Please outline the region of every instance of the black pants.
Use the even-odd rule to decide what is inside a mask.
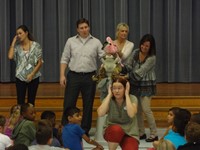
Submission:
[[[35,104],[35,100],[38,87],[39,83],[39,77],[35,79],[28,83],[20,80],[17,77],[16,80],[17,98],[17,103],[20,104],[20,105],[25,103],[26,92],[28,88],[28,103],[30,103],[34,105]]]
[[[81,93],[83,102],[83,112],[81,125],[82,129],[84,129],[87,135],[91,127],[92,121],[92,117],[93,105],[96,89],[96,83],[92,80],[92,76],[96,73],[95,72],[87,73],[76,73],[72,71],[69,71],[67,75],[67,84],[65,89],[63,115],[62,120],[62,124],[65,125],[66,123],[66,118],[64,114],[64,113],[67,108],[76,106],[77,100],[80,93]]]

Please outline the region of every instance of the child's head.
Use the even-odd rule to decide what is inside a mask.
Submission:
[[[51,122],[53,127],[55,126],[56,115],[55,114],[53,111],[47,111],[49,110],[42,112],[41,117],[41,119],[47,119]]]
[[[38,144],[43,145],[49,144],[50,145],[52,141],[53,132],[52,130],[52,126],[50,121],[46,119],[43,119],[39,121],[38,124],[36,132],[36,140]]]
[[[67,124],[68,123],[80,124],[81,120],[82,120],[82,116],[80,114],[80,109],[79,109],[76,107],[71,107],[67,109],[66,109],[65,113],[64,113],[67,120]]]
[[[0,133],[3,133],[4,127],[6,122],[6,118],[4,116],[0,115]]]
[[[9,124],[11,125],[15,125],[18,121],[20,117],[20,108],[21,110],[20,105],[13,105],[10,110],[10,120]]]
[[[200,140],[200,124],[199,124],[195,122],[189,122],[185,128],[185,136],[187,141],[190,142],[196,142]]]
[[[184,136],[184,133],[185,127],[188,123],[190,120],[191,115],[190,111],[186,110],[188,109],[183,109],[181,108],[177,113],[174,118],[173,129],[173,130],[183,136]]]
[[[29,103],[24,103],[26,104],[22,104],[21,107],[21,112],[20,113],[25,119],[33,121],[35,120],[35,114],[36,116],[35,110],[33,105]]]
[[[190,122],[195,122],[199,124],[200,124],[200,113],[196,113],[192,114],[192,115],[190,119]]]
[[[172,125],[174,120],[175,115],[177,114],[180,109],[179,107],[173,107],[169,109],[167,119],[169,124]]]
[[[160,141],[157,148],[155,149],[158,150],[175,150],[175,147],[174,146],[170,141],[166,140],[160,140]]]

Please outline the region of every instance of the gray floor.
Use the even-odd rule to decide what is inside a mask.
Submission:
[[[145,140],[140,140],[139,150],[147,150],[147,148],[151,148],[152,147],[152,143],[151,142],[149,143],[150,142],[145,142]],[[84,150],[90,150],[96,146],[91,145],[87,143],[83,140]],[[92,128],[90,132],[90,136],[92,136],[89,138],[94,139],[95,137],[95,133],[96,129],[94,128]],[[166,129],[160,128],[158,130],[158,136],[161,137],[162,137],[162,136],[164,133]],[[107,143],[103,140],[99,141],[98,142],[102,144],[105,150],[109,150],[108,149]],[[146,131],[147,137],[149,132],[147,128]],[[120,147],[116,150],[121,150]]]

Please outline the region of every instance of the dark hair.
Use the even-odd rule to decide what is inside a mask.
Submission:
[[[168,110],[171,111],[172,111],[174,115],[175,117],[176,115],[179,111],[181,108],[179,107],[173,107]]]
[[[80,24],[85,23],[89,26],[89,21],[87,19],[83,18],[82,18],[78,20],[77,19],[76,26],[78,28]]]
[[[14,144],[14,145],[7,148],[6,150],[28,150],[28,146],[24,145],[26,144],[22,144],[18,143],[20,144]]]
[[[173,126],[175,127],[175,132],[179,133],[180,135],[184,136],[184,133],[185,127],[189,121],[191,116],[190,110],[189,112],[187,109],[183,109],[181,108],[177,113],[174,118]]]
[[[54,116],[56,116],[54,112],[52,111],[47,110],[47,111],[42,112],[41,117],[41,119],[51,119],[56,117]]]
[[[0,115],[0,126],[4,127],[2,126],[4,126],[6,122],[6,118],[2,115]]]
[[[67,120],[67,124],[68,122],[68,117],[71,116],[72,116],[76,113],[80,113],[80,109],[76,107],[70,107],[66,109],[64,113],[65,116]]]
[[[200,113],[196,113],[192,114],[190,121],[192,122],[196,122],[196,123],[200,124]]]
[[[32,41],[35,41],[27,26],[25,25],[21,25],[16,29],[19,30],[17,29],[21,29],[25,32],[28,32],[28,39]]]
[[[21,105],[20,114],[23,115],[23,113],[24,113],[29,109],[27,108],[32,107],[34,106],[30,103],[26,103]]]
[[[43,119],[39,121],[38,124],[36,132],[36,140],[38,144],[45,145],[47,144],[49,139],[52,138],[53,134],[51,123],[50,121],[46,119]]]
[[[144,42],[145,42],[149,41],[150,43],[149,55],[151,56],[152,55],[156,55],[156,45],[155,40],[153,36],[154,35],[148,34],[146,34],[141,38],[140,43],[140,48],[141,46]]]

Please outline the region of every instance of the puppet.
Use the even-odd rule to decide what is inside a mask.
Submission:
[[[107,89],[108,85],[112,82],[112,78],[119,76],[122,69],[123,64],[122,66],[121,60],[118,54],[118,49],[116,45],[114,43],[110,37],[107,37],[102,49],[105,51],[105,54],[103,58],[101,59],[102,63],[102,64],[97,75],[93,76],[93,80],[98,82],[97,87],[101,92],[105,91],[103,92],[107,93]]]

